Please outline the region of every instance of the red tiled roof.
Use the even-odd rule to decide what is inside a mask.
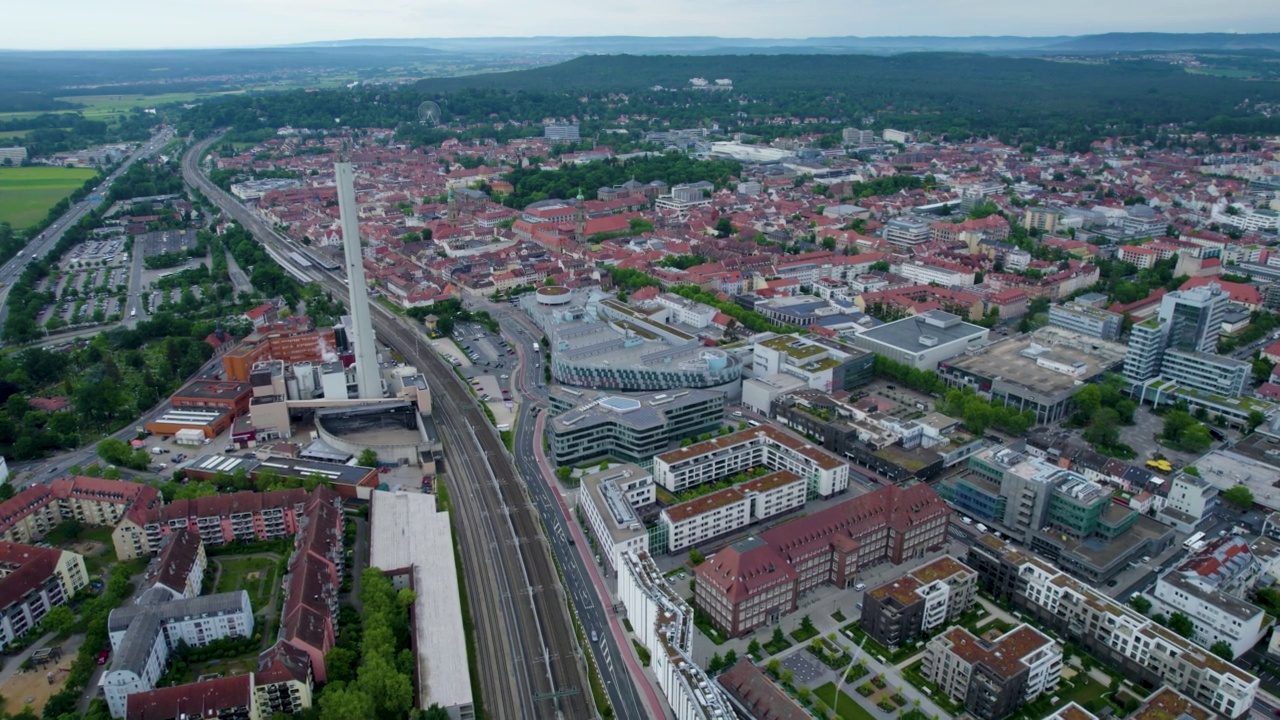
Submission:
[[[195,719],[200,718],[219,717],[221,711],[242,707],[253,708],[252,676],[245,674],[130,694],[127,698],[126,720],[170,720],[183,717]]]
[[[38,589],[54,574],[61,551],[56,549],[14,543],[0,542],[0,566],[6,570],[6,574],[0,578],[0,609],[7,608],[12,604],[19,603],[31,592]],[[71,589],[67,588],[68,595]]]

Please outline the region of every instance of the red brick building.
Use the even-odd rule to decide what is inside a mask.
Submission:
[[[250,371],[255,363],[264,360],[281,360],[288,364],[306,361],[316,363],[321,362],[326,354],[335,352],[336,341],[333,328],[317,329],[308,317],[298,316],[258,327],[223,356],[225,379],[248,383]]]
[[[799,518],[722,549],[696,568],[695,603],[731,636],[740,636],[762,625],[777,624],[783,615],[796,611],[799,597],[826,582],[842,587],[856,582],[858,570],[887,561],[896,564],[945,544],[950,507],[925,483],[909,487],[886,486],[805,517]]]

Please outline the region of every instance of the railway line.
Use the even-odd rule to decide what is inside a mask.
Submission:
[[[533,504],[498,436],[466,388],[434,352],[424,349],[418,329],[374,302],[371,306],[374,327],[379,340],[396,348],[425,375],[433,395],[434,416],[446,449],[446,472],[476,639],[476,663],[481,683],[480,693],[487,717],[502,719],[548,718],[554,720],[576,720],[596,717],[576,636],[548,543],[541,531]],[[291,244],[205,177],[196,163],[215,138],[194,145],[183,159],[184,179],[253,234],[287,273],[307,282],[315,282],[340,295],[346,292],[345,280],[325,268],[290,261]]]

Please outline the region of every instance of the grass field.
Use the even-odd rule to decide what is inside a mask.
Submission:
[[[29,131],[25,130],[18,130],[14,131],[6,131],[0,132],[0,140],[5,140],[24,137]]]
[[[84,181],[96,175],[96,171],[90,169],[46,167],[0,167],[0,221],[9,223],[15,228],[26,228],[40,221],[52,206],[82,185]]]
[[[269,601],[276,582],[277,559],[265,557],[222,557],[215,560],[221,567],[221,573],[218,579],[216,592],[230,592],[243,589],[248,591],[253,609],[264,608]]]
[[[94,95],[62,97],[58,99],[66,102],[85,106],[80,112],[88,119],[103,119],[126,113],[136,107],[150,107],[173,102],[186,102],[202,98],[228,94],[239,94],[235,92],[222,93],[172,93],[153,95],[126,94],[122,95]]]

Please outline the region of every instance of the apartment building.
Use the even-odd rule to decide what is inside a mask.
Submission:
[[[848,488],[848,465],[839,458],[793,435],[766,425],[711,439],[654,457],[654,481],[669,492],[678,493],[698,485],[758,467],[787,471],[807,481],[810,492],[827,498]]]
[[[167,536],[183,528],[198,534],[207,547],[216,547],[235,541],[249,542],[276,539],[296,534],[308,497],[306,490],[295,488],[264,492],[244,491],[177,501],[168,506],[157,507],[147,512],[140,523],[129,517],[123,521],[116,531],[140,535],[138,546],[120,554],[122,560],[158,552]]]
[[[649,552],[649,535],[635,509],[654,504],[656,497],[656,488],[650,475],[638,465],[624,464],[582,477],[577,502],[600,549],[600,554],[610,568],[616,572],[621,562],[621,556],[628,551]]]
[[[174,599],[195,597],[201,594],[204,572],[208,565],[207,554],[198,534],[183,528],[168,536],[164,546],[148,566],[145,582],[149,586],[162,588],[170,592]]]
[[[284,591],[280,638],[308,654],[315,680],[319,682],[328,681],[324,657],[336,642],[338,594],[344,566],[343,543],[344,520],[340,496],[331,490],[320,487],[308,499],[302,514],[302,530],[297,534],[294,551],[289,561],[289,582]]]
[[[248,592],[242,591],[172,600],[169,592],[161,588],[152,588],[143,593],[136,604],[123,606],[112,611],[108,619],[108,630],[113,652],[111,665],[103,680],[104,695],[113,718],[126,718],[128,701],[131,695],[152,690],[163,673],[170,655],[180,643],[190,646],[202,646],[225,637],[250,637],[253,632],[254,622]]]
[[[1232,649],[1233,656],[1237,658],[1258,643],[1271,625],[1264,611],[1257,606],[1215,589],[1202,581],[1198,573],[1176,569],[1159,576],[1154,587],[1146,596],[1152,601],[1153,611],[1167,616],[1177,611],[1187,616],[1194,625],[1193,640],[1207,648],[1220,641],[1228,643]]]
[[[970,714],[981,720],[1002,720],[1022,705],[1056,689],[1063,665],[1062,647],[1029,624],[1023,624],[992,640],[977,637],[963,627],[951,628],[928,643],[921,670],[922,676],[936,684],[952,700],[962,703]]]
[[[861,616],[862,626],[871,637],[886,647],[893,648],[908,645],[947,622],[953,621],[969,609],[976,598],[976,572],[950,556],[944,556],[865,593]]]
[[[6,542],[0,542],[0,650],[4,650],[15,640],[35,628],[52,608],[65,604],[77,592],[88,584],[88,578],[82,555],[53,548]]]
[[[1141,688],[1154,689],[1165,683],[1196,701],[1229,718],[1239,718],[1249,712],[1259,687],[1258,678],[1087,585],[1072,578],[1046,562],[1010,546],[991,535],[985,535],[971,546],[965,562],[978,573],[979,587],[996,596],[1007,598],[1016,609],[1031,615],[1039,626],[1053,630],[1066,640],[1079,645],[1101,660],[1118,668]]]
[[[272,715],[262,714],[254,701],[255,674],[246,673],[135,693],[127,697],[127,706],[123,717],[127,720],[265,720]]]
[[[290,716],[312,706],[314,685],[310,660],[306,652],[284,641],[279,641],[259,655],[256,670],[252,675],[254,679],[254,703],[260,718],[272,718],[279,712]]]
[[[695,600],[699,608],[731,636],[739,636],[761,626],[778,623],[783,615],[796,611],[799,598],[825,582],[841,587],[854,584],[861,569],[885,562],[897,564],[945,544],[950,509],[927,484],[908,487],[885,486],[807,516],[792,520],[722,549],[696,568]]]
[[[144,484],[78,476],[56,479],[47,485],[32,485],[0,504],[0,541],[27,544],[40,540],[54,527],[65,521],[74,519],[86,525],[101,526],[115,525],[127,517],[138,518],[143,514],[163,505],[163,499],[155,488]],[[126,534],[113,533],[113,539],[119,559],[131,559],[130,549],[134,543]]]
[[[659,516],[659,522],[665,530],[668,551],[674,553],[758,522],[804,506],[808,487],[806,480],[784,469],[663,509]]]
[[[928,284],[935,283],[944,287],[968,287],[974,284],[975,277],[974,270],[954,263],[945,263],[928,259],[914,259],[898,265],[895,269],[898,274],[908,279],[921,284]]]
[[[909,217],[893,219],[886,223],[883,235],[884,239],[890,243],[906,248],[910,248],[927,242],[931,239],[932,233],[931,222],[923,218]]]
[[[677,720],[720,720],[735,717],[730,702],[717,685],[708,678],[694,659],[693,642],[696,636],[693,626],[694,612],[676,590],[669,585],[650,556],[644,553],[627,552],[623,557],[618,576],[618,598],[625,607],[638,642],[647,649],[652,659],[652,669],[658,686]]]
[[[1053,233],[1057,227],[1062,214],[1056,209],[1041,207],[1034,207],[1025,209],[1023,219],[1023,227],[1029,230],[1037,229],[1045,233]]]

